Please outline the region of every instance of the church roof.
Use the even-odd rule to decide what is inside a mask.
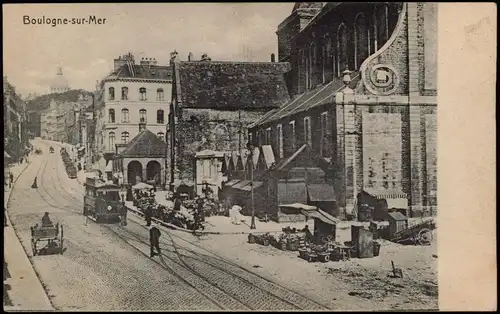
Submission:
[[[160,158],[165,158],[166,143],[161,140],[157,135],[146,129],[140,132],[137,136],[132,139],[125,149],[117,157],[124,158],[122,157],[131,158],[149,158],[153,157]]]
[[[290,70],[290,63],[259,62],[198,61],[174,62],[175,71],[174,78],[176,87],[174,91],[177,95],[177,98],[184,108],[197,108],[235,110],[240,109],[244,110],[277,108],[289,100],[289,96],[284,74]]]

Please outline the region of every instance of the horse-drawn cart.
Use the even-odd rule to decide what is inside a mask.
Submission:
[[[423,245],[430,245],[433,239],[432,230],[435,229],[435,222],[432,218],[428,218],[417,222],[403,229],[396,233],[392,236],[391,241],[397,243],[410,242],[414,244]]]
[[[47,252],[56,252],[63,255],[63,226],[58,223],[54,226],[40,226],[36,225],[31,228],[31,244],[34,257],[43,250]],[[38,242],[48,242],[45,246],[40,249],[38,247]]]

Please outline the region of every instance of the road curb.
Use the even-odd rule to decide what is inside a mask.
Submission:
[[[9,225],[8,227],[12,228],[12,230],[28,261],[35,276],[39,282],[46,297],[48,301],[48,304],[51,310],[42,310],[45,312],[50,312],[55,311],[55,308],[51,301],[37,272],[34,267],[33,261],[28,255],[25,248],[22,244],[21,240],[16,229],[10,220],[9,214],[6,209],[5,214],[6,218]],[[27,164],[19,173],[15,179],[10,189],[7,194],[5,202],[5,207],[7,210],[10,199],[13,190],[16,183],[19,178],[32,163],[33,159],[30,158],[31,161],[27,163]],[[7,307],[3,306],[8,310],[8,308],[15,311],[19,311],[19,307],[13,307],[15,306]]]
[[[196,231],[197,234],[201,234],[222,235],[232,235],[257,234],[276,233],[281,231],[252,231],[228,232],[206,231]],[[152,222],[153,221],[158,224],[168,228],[172,228],[176,230],[181,231],[188,233],[193,233],[193,230],[191,230],[179,227],[175,225],[168,223],[165,222],[156,218],[152,218]],[[139,216],[144,217],[144,213],[140,211],[127,206],[127,209],[131,212]]]

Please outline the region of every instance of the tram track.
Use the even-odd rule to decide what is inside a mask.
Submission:
[[[196,290],[216,305],[221,309],[230,309],[241,310],[245,309],[256,310],[269,309],[267,310],[286,309],[294,310],[313,309],[326,310],[327,307],[309,298],[292,291],[219,256],[196,244],[176,235],[166,232],[174,251],[168,251],[175,256],[169,256],[165,253],[160,254],[160,261],[149,257],[149,244],[146,237],[128,229],[100,224],[102,226],[135,250],[154,262],[165,270]],[[72,203],[77,202],[83,204],[82,200],[78,199],[63,186],[57,164],[55,165],[56,171],[51,173],[49,180],[55,192],[59,193],[61,197]],[[53,205],[41,193],[37,191],[45,203],[56,208],[67,210],[78,214],[82,213],[81,209],[73,205]],[[179,246],[174,237],[186,242],[215,256],[211,256],[192,251]],[[37,175],[46,171],[48,161],[45,159],[45,164],[40,165]],[[130,243],[130,237],[136,240],[131,241],[138,243],[146,248],[146,254],[138,245]],[[42,189],[52,200],[58,203],[47,189]],[[181,250],[191,253],[198,257],[188,256],[180,252]],[[146,230],[149,228],[134,221],[130,221]],[[56,163],[61,161],[55,159]],[[210,295],[204,292],[209,291]],[[203,261],[199,257],[204,257]],[[229,267],[234,268],[229,271]],[[251,281],[260,282],[258,284]]]

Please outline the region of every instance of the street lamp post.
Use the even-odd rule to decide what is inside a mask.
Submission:
[[[250,170],[251,190],[251,205],[252,209],[251,216],[251,222],[250,229],[256,229],[255,218],[255,214],[254,195],[254,191],[253,172],[254,168],[253,157],[253,151],[255,147],[249,142],[247,145],[248,150],[249,148],[250,154],[250,164],[251,168]]]

